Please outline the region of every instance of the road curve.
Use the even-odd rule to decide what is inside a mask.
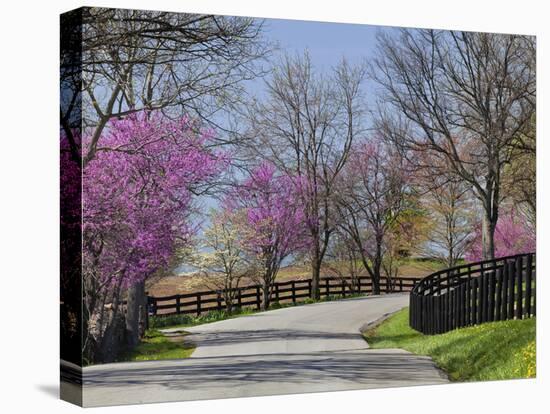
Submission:
[[[360,333],[361,327],[408,305],[408,294],[389,295],[365,297],[286,308],[188,328],[188,338],[198,346],[190,359],[180,360],[106,364],[84,368],[84,380],[83,405],[88,406],[159,402],[328,391],[360,389],[443,383],[448,381],[428,357],[417,356],[401,350],[370,350]]]

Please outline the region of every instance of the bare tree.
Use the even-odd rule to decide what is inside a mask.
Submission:
[[[472,230],[474,226],[473,216],[475,211],[471,198],[471,193],[461,180],[452,180],[432,188],[425,196],[426,207],[433,224],[430,232],[428,248],[433,255],[442,259],[448,268],[456,266],[470,245],[472,237]],[[437,177],[432,178],[437,182]]]
[[[260,19],[138,10],[95,8],[82,8],[73,25],[82,43],[80,67],[83,75],[76,80],[72,98],[67,97],[61,108],[61,126],[74,148],[79,145],[73,136],[72,111],[78,111],[81,103],[83,124],[91,138],[82,154],[84,167],[102,148],[100,141],[101,135],[109,120],[114,117],[121,117],[143,110],[162,109],[167,115],[186,114],[216,127],[218,131],[227,130],[229,122],[219,123],[221,113],[241,103],[245,93],[242,81],[256,78],[262,71],[257,62],[268,53],[268,48],[261,35],[262,23]],[[68,81],[72,72],[61,69]],[[226,142],[228,138],[220,137],[220,143]],[[80,156],[75,149],[75,157]]]
[[[469,184],[483,208],[483,257],[494,258],[494,234],[502,197],[502,178],[505,168],[511,161],[510,147],[516,138],[528,129],[535,110],[535,69],[533,62],[534,39],[526,36],[429,30],[416,30],[402,29],[397,34],[385,32],[379,36],[378,55],[374,63],[375,79],[382,88],[383,98],[380,107],[380,129],[399,147],[403,154],[412,155],[426,151],[440,156],[456,175]],[[418,168],[431,167],[417,164]]]
[[[359,254],[362,264],[371,278],[374,294],[380,294],[380,283],[383,260],[390,242],[389,237],[392,231],[399,222],[399,217],[407,207],[407,189],[406,180],[401,163],[401,158],[384,150],[382,144],[369,142],[353,148],[353,153],[339,181],[339,188],[337,202],[340,219],[338,225],[339,229],[344,232],[354,241],[356,250]]]
[[[423,159],[417,161],[426,167],[419,169],[413,175],[414,185],[421,197],[422,204],[430,221],[427,242],[424,251],[439,259],[449,267],[454,267],[463,256],[470,245],[476,221],[475,215],[480,213],[475,205],[475,201],[469,184],[453,173],[452,169],[447,167],[445,158],[426,152],[419,156]]]
[[[532,128],[525,134],[518,136],[511,149],[511,164],[505,169],[504,184],[504,194],[510,199],[526,218],[532,227],[536,228],[536,152],[535,119],[531,121]]]
[[[312,276],[312,298],[319,299],[319,282],[321,267],[332,234],[335,228],[335,217],[332,199],[337,178],[347,160],[353,140],[363,132],[361,121],[364,110],[362,85],[365,75],[365,66],[352,67],[344,60],[335,68],[330,77],[315,73],[307,51],[303,56],[285,57],[280,64],[274,68],[272,77],[266,82],[267,96],[262,102],[254,102],[247,115],[251,126],[248,135],[250,139],[249,151],[255,157],[267,158],[288,175],[302,177],[306,183],[300,196],[307,212],[307,223],[312,242],[310,257]]]
[[[325,267],[329,273],[340,279],[343,285],[348,285],[352,293],[360,293],[360,287],[359,278],[365,275],[365,269],[361,262],[361,256],[354,241],[346,232],[337,230],[331,239],[327,254],[328,259]],[[348,279],[350,280],[349,286]]]

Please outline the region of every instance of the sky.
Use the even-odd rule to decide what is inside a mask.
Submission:
[[[376,32],[381,28],[377,26],[352,24],[273,19],[266,19],[265,24],[265,36],[278,42],[281,49],[291,53],[302,53],[305,49],[309,50],[314,65],[320,70],[324,71],[337,64],[344,55],[352,63],[356,63],[372,55],[376,42]]]
[[[376,33],[384,28],[380,26],[340,23],[320,22],[279,19],[264,19],[264,37],[277,45],[277,49],[271,58],[271,62],[277,62],[284,54],[301,55],[307,50],[310,56],[314,71],[327,74],[345,57],[350,64],[356,64],[373,59],[376,43]],[[248,83],[247,87],[252,94],[261,96],[264,89],[264,82],[261,78]],[[374,84],[367,79],[365,85],[367,104],[372,104],[374,96]]]
[[[355,24],[322,22],[281,19],[264,19],[263,33],[266,39],[276,45],[276,50],[263,67],[268,68],[270,64],[275,64],[286,54],[293,55],[301,55],[308,50],[314,71],[318,73],[330,74],[332,68],[338,65],[344,56],[351,65],[372,61],[375,54],[377,33],[382,30],[392,30],[391,27]],[[366,76],[363,88],[368,109],[373,109],[375,102],[377,85]],[[252,95],[260,98],[264,96],[266,78],[258,78],[251,81],[244,82],[248,91]],[[365,125],[369,125],[368,118]]]

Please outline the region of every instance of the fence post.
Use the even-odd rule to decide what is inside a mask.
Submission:
[[[535,264],[535,269],[533,269],[533,276],[532,274],[533,282],[534,286],[535,284],[533,295],[533,304],[531,308],[531,315],[536,316],[537,314],[537,273],[536,266]]]
[[[341,283],[342,283],[341,287],[341,291],[342,297],[345,297],[346,294],[345,289],[346,286],[345,279],[342,279]]]
[[[180,296],[177,296],[176,299],[176,313],[179,314],[181,313],[181,308],[180,310],[181,303]]]
[[[311,297],[312,295],[312,280],[310,279],[307,280],[308,290],[308,296]]]
[[[525,310],[527,317],[531,317],[531,304],[532,288],[531,283],[532,285],[532,264],[533,258],[531,254],[527,255],[526,270],[526,287]]]
[[[459,327],[463,327],[465,324],[465,284],[461,283],[458,288],[459,292],[459,319]]]
[[[217,310],[220,311],[222,310],[222,303],[221,298],[221,294],[218,290],[217,295]]]
[[[435,296],[430,296],[430,313],[431,311],[430,320],[430,330],[431,334],[435,334],[436,332],[436,315],[437,297]]]
[[[476,300],[474,289],[474,287],[475,279],[471,278],[470,278],[468,282],[468,288],[467,292],[468,298],[468,315],[467,319],[468,323],[469,326],[474,325],[475,325],[476,321],[475,320],[475,315],[474,308]]]
[[[471,314],[471,270],[472,269],[468,268],[468,272],[466,284],[466,295],[465,322],[464,320],[465,326],[470,326]]]
[[[150,323],[149,317],[152,316],[156,315],[156,306],[155,299],[147,294],[147,298],[146,319],[146,329],[149,329]]]
[[[438,311],[437,318],[436,329],[436,333],[439,334],[444,332],[443,325],[444,311],[443,307],[443,303],[444,297],[438,294],[437,299],[437,313]]]
[[[328,298],[330,294],[330,287],[329,278],[325,278],[325,297]]]
[[[480,276],[475,279],[477,281],[476,288],[476,297],[474,298],[476,301],[476,324],[480,324],[482,321],[482,316],[483,310],[482,312],[483,305],[482,300],[483,292],[482,294],[483,286],[483,278]]]
[[[242,300],[241,296],[242,292],[242,288],[238,288],[238,294],[237,301],[238,299],[238,304],[239,310],[242,306]]]
[[[460,310],[460,304],[458,300],[459,288],[457,285],[453,290],[453,302],[454,300],[453,307],[453,314],[454,312],[453,319],[453,329],[459,328],[459,321],[458,317]]]
[[[456,328],[458,328],[462,327],[462,304],[463,306],[462,299],[462,292],[461,285],[459,285],[455,288],[456,292]]]
[[[499,267],[496,270],[496,278],[495,282],[496,286],[495,299],[495,318],[496,322],[501,320],[502,294],[502,269],[503,268]]]
[[[440,306],[441,310],[440,325],[440,333],[446,332],[447,316],[447,302],[448,294],[446,293],[440,296],[441,305],[440,303]]]
[[[523,315],[523,271],[522,258],[520,255],[516,260],[515,264],[517,276],[517,293],[516,314],[516,319],[522,319]]]
[[[514,313],[515,291],[515,277],[516,279],[514,264],[513,262],[507,262],[508,270],[508,310],[507,319],[514,319]]]
[[[275,293],[276,301],[278,304],[279,300],[279,283],[275,283]]]
[[[449,296],[449,304],[448,325],[448,330],[453,330],[455,327],[455,316],[456,318],[455,311],[455,289],[450,290],[450,287],[448,292]]]
[[[445,304],[446,312],[445,327],[446,331],[450,331],[452,328],[452,318],[451,297],[451,291],[448,290],[445,295],[446,297]]]
[[[509,279],[508,274],[509,276],[509,271],[508,267],[505,261],[502,266],[502,279],[501,302],[501,311],[500,315],[501,319],[499,320],[506,320],[507,318],[508,289]]]
[[[201,294],[199,293],[197,293],[196,298],[197,296],[197,301],[196,299],[197,305],[197,316],[200,316],[201,312]]]
[[[495,307],[495,273],[493,270],[488,276],[488,318],[487,318],[490,322],[494,321],[495,311],[494,313]]]
[[[489,320],[489,273],[484,273],[482,277],[482,322],[488,322]]]
[[[260,290],[260,286],[256,286],[256,304],[257,310],[260,310],[261,308],[261,299]]]
[[[296,302],[296,292],[295,287],[295,283],[294,279],[291,283],[292,295],[292,299],[294,305]]]

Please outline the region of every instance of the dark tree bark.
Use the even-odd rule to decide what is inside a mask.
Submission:
[[[145,292],[145,282],[141,281],[133,285],[128,289],[126,311],[126,333],[127,345],[130,350],[136,347],[142,337],[144,324],[143,326],[144,317],[143,313],[146,312],[147,302],[147,298]]]

